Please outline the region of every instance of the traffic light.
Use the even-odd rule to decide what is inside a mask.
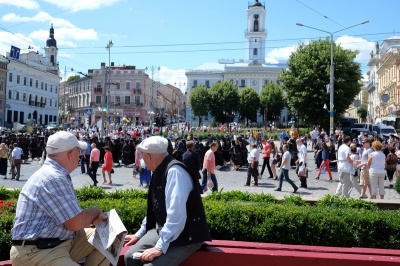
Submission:
[[[155,119],[156,125],[159,126],[160,124],[160,117],[157,116]]]

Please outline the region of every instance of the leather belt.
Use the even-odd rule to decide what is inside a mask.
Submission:
[[[19,246],[32,245],[37,245],[37,240],[12,240],[12,244],[15,246]],[[59,243],[60,244],[68,240],[60,240]]]

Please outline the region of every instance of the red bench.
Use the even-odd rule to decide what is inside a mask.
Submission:
[[[336,247],[314,246],[289,245],[281,244],[246,242],[236,241],[214,240],[203,245],[203,247],[188,258],[181,266],[202,266],[206,265],[219,266],[232,265],[230,266],[256,265],[267,264],[271,265],[322,266],[335,266],[339,265],[344,266],[353,266],[357,265],[370,266],[375,266],[400,265],[400,250],[364,248],[342,248]],[[124,266],[123,257],[129,247],[124,247],[121,252],[118,264],[120,266]],[[1,266],[7,265],[11,266],[11,261],[4,261],[0,263]]]

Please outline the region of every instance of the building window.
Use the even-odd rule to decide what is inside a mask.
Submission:
[[[3,91],[3,83],[4,82],[0,81],[0,91]]]
[[[39,85],[38,80],[36,80],[36,85],[35,83],[36,87],[37,89],[38,87],[38,83]]]
[[[20,75],[17,75],[17,84],[20,84]]]
[[[135,89],[141,89],[141,85],[140,81],[136,81],[135,84]]]
[[[50,99],[50,106],[52,106],[52,99]]]
[[[10,99],[12,99],[12,92],[13,91],[9,90],[8,97]]]
[[[130,90],[130,82],[126,82],[126,90]]]
[[[280,80],[276,80],[276,84],[279,85],[280,85]]]
[[[50,85],[50,92],[52,92],[53,88],[52,89],[52,85]]]
[[[47,83],[45,83],[45,91],[47,91]]]
[[[244,79],[243,79],[241,80],[240,81],[240,87],[245,87],[246,85],[246,83]]]
[[[19,91],[16,91],[16,100],[19,100]]]
[[[269,80],[267,79],[265,80],[264,81],[264,86],[267,86],[269,82]]]
[[[258,19],[255,19],[254,22],[254,32],[258,32],[259,30],[259,24]],[[257,16],[256,14],[255,16]]]
[[[26,93],[23,93],[23,101],[26,101]]]
[[[210,88],[210,84],[209,80],[206,80],[205,82],[205,86],[208,88]]]
[[[57,107],[57,100],[55,100],[55,105],[53,106]]]
[[[44,88],[44,84],[45,83],[41,82],[41,90],[45,89]]]
[[[12,82],[12,73],[9,73],[9,82]]]
[[[101,104],[101,96],[96,96],[96,104]]]
[[[24,77],[24,86],[28,85],[27,84],[27,79],[28,78]]]
[[[135,96],[135,105],[138,106],[140,105],[140,96]]]
[[[56,85],[55,89],[55,93],[59,93],[57,91],[58,89]]]
[[[128,105],[130,104],[130,96],[125,96],[125,104]]]
[[[120,96],[115,96],[115,104],[119,105],[120,103]]]
[[[117,82],[116,85],[116,89],[119,90],[120,90],[120,82]]]
[[[193,84],[192,88],[198,87],[197,86],[197,80],[193,80]]]
[[[253,50],[253,56],[257,56],[258,54],[258,50],[259,49],[255,48]]]

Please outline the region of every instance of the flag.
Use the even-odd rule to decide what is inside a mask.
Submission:
[[[123,118],[123,122],[124,121],[128,123],[130,123],[130,121],[125,115]]]

